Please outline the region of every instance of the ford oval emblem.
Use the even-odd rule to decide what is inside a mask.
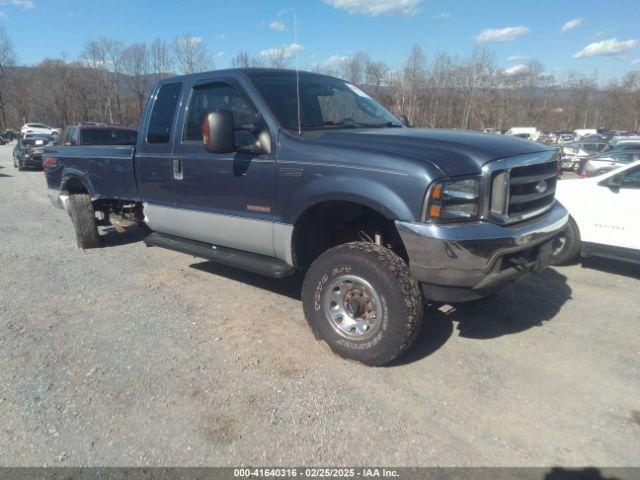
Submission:
[[[542,194],[546,192],[548,188],[548,184],[546,180],[543,180],[536,184],[535,189],[538,193]]]

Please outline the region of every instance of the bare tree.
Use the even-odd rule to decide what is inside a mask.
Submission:
[[[264,63],[261,58],[250,56],[247,51],[242,51],[232,58],[232,68],[250,68],[263,67]]]
[[[6,130],[7,123],[6,118],[5,103],[4,99],[5,95],[7,75],[7,68],[12,67],[15,63],[15,56],[13,44],[11,40],[6,33],[4,27],[0,27],[0,119],[2,122],[2,128]]]
[[[214,63],[206,48],[204,41],[199,37],[195,37],[185,33],[183,36],[175,38],[173,44],[173,52],[177,63],[182,73],[187,74],[208,70],[214,68]]]
[[[165,78],[165,77],[170,76],[174,68],[174,64],[169,49],[164,41],[157,39],[150,45],[150,58],[151,70],[156,78],[157,79]]]
[[[407,59],[401,68],[394,76],[393,88],[396,90],[395,99],[396,107],[401,115],[405,115],[411,124],[417,123],[418,117],[418,103],[420,99],[420,92],[425,87],[426,69],[426,58],[422,49],[418,45],[414,45]]]
[[[143,43],[135,43],[124,49],[122,53],[122,71],[137,101],[138,115],[141,116],[146,98],[150,89],[151,79],[151,64],[149,48]]]
[[[110,123],[114,123],[114,108],[118,116],[120,116],[119,100],[119,89],[117,79],[117,74],[120,64],[120,59],[122,48],[122,44],[115,40],[107,38],[102,38],[96,41],[90,41],[86,44],[81,56],[88,66],[93,70],[96,87],[96,94],[104,109],[100,114],[99,120],[106,121]]]

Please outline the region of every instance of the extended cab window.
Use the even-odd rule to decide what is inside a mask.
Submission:
[[[238,147],[246,146],[255,143],[255,137],[251,132],[251,126],[256,124],[259,120],[259,115],[255,109],[235,87],[225,83],[214,83],[197,87],[193,89],[190,100],[188,114],[185,124],[183,136],[183,141],[202,141],[202,130],[203,122],[207,114],[219,110],[230,110],[233,115],[235,134],[235,142]]]
[[[170,140],[172,127],[176,109],[181,89],[181,83],[163,85],[159,90],[155,100],[150,119],[147,134],[147,142],[151,144],[157,144],[168,143]]]

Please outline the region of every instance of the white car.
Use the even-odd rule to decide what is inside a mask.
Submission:
[[[622,260],[640,264],[640,216],[637,209],[640,204],[640,160],[623,167],[594,178],[559,181],[556,188],[556,197],[570,213],[567,233],[560,248],[554,252],[554,264],[567,264],[580,256],[600,256]]]
[[[38,123],[28,123],[22,126],[20,131],[23,136],[28,133],[35,134],[52,135],[55,129],[52,128],[44,124]]]

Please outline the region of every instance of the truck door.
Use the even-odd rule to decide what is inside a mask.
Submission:
[[[153,214],[154,209],[165,207],[175,207],[175,200],[171,191],[173,180],[172,164],[171,160],[172,138],[181,96],[182,84],[177,82],[162,84],[150,97],[147,110],[151,109],[141,123],[141,127],[135,159],[138,190],[145,207],[148,225],[155,230],[162,231],[162,226],[167,220],[161,215]]]
[[[165,232],[205,242],[271,256],[274,255],[273,231],[274,227],[273,205],[275,194],[275,157],[271,155],[258,155],[242,151],[245,146],[256,144],[257,132],[266,128],[256,108],[237,81],[223,78],[196,81],[184,95],[184,107],[179,117],[173,143],[170,194],[175,208],[170,225],[164,226]],[[218,109],[230,110],[234,118],[236,152],[215,155],[206,151],[202,142],[202,122],[207,114]]]

